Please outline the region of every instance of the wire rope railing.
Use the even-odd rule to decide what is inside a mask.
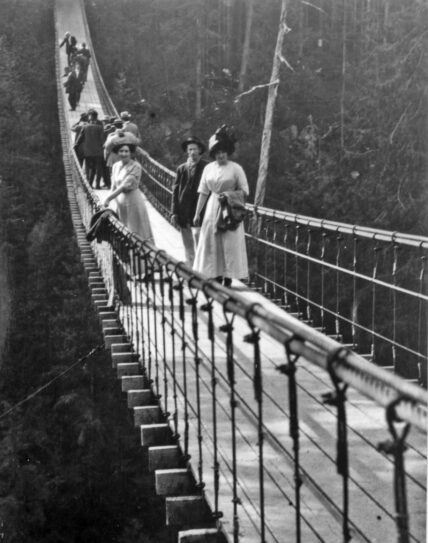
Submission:
[[[397,521],[401,542],[414,540],[402,514],[408,509],[405,490],[406,478],[403,461],[405,436],[395,429],[400,420],[410,424],[423,431],[426,427],[427,394],[424,390],[378,367],[342,345],[287,313],[264,306],[245,293],[224,288],[172,258],[163,251],[131,234],[116,219],[110,218],[112,256],[98,245],[94,248],[103,270],[116,261],[113,274],[121,274],[122,280],[111,281],[109,273],[107,280],[111,285],[124,284],[127,292],[116,290],[116,303],[129,337],[145,336],[145,350],[140,350],[142,371],[153,384],[155,394],[170,422],[171,434],[180,437],[184,458],[191,458],[195,471],[195,489],[204,493],[207,481],[212,482],[214,517],[220,518],[224,478],[219,474],[225,470],[230,472],[233,533],[233,541],[242,541],[243,509],[249,504],[256,509],[259,525],[255,528],[262,541],[279,537],[271,517],[269,492],[270,486],[265,480],[274,476],[264,462],[265,441],[273,440],[272,431],[265,419],[263,406],[267,401],[272,380],[264,376],[269,355],[262,349],[267,339],[283,346],[282,362],[274,365],[280,373],[288,382],[290,450],[292,461],[291,486],[294,490],[293,504],[295,541],[304,540],[302,534],[317,534],[316,523],[301,500],[302,483],[325,493],[324,499],[341,519],[343,541],[349,541],[351,533],[367,541],[371,539],[351,515],[352,493],[359,484],[351,475],[348,456],[347,391],[348,387],[370,398],[383,407],[393,439],[392,444],[381,444],[379,448],[393,456]],[[336,410],[337,438],[336,467],[342,482],[342,507],[337,505],[340,496],[330,496],[337,484],[326,490],[301,459],[302,423],[298,408],[299,401],[298,370],[302,358],[325,370],[331,379],[332,389],[322,400]],[[236,337],[236,318],[248,324],[248,332],[244,338],[249,347],[247,362],[253,365],[250,379],[257,407],[250,409],[256,421],[257,450],[253,452],[258,462],[258,495],[246,488],[240,458],[243,437],[240,428],[242,393],[236,349],[241,350]],[[81,169],[75,163],[74,176],[84,223],[97,208],[97,203],[83,177]],[[230,431],[219,439],[218,419],[219,401],[216,390],[220,382],[227,393]],[[215,327],[225,335],[223,360],[220,369],[215,361],[219,354],[215,334]],[[215,325],[212,314],[215,307],[220,308],[215,314]],[[225,453],[225,439],[231,454]],[[207,460],[207,441],[211,451]],[[202,351],[202,344],[210,348]],[[181,345],[177,352],[177,340]]]
[[[246,235],[251,266],[250,284],[292,314],[348,345],[376,363],[426,387],[427,347],[426,337],[428,301],[426,267],[428,251],[428,237],[394,232],[325,220],[259,207],[247,203]],[[169,217],[170,201],[175,174],[147,155],[143,160],[144,176],[144,187],[154,205],[164,216]]]

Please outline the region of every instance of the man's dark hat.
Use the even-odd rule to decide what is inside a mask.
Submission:
[[[188,145],[193,143],[198,145],[201,151],[201,154],[205,152],[206,148],[203,142],[198,138],[194,136],[191,136],[182,142],[181,146],[184,152],[186,152],[187,148]]]

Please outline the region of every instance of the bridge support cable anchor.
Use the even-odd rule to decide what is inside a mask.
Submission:
[[[238,403],[236,399],[235,382],[234,348],[233,339],[233,323],[235,315],[234,312],[229,318],[227,314],[227,304],[230,299],[226,299],[223,303],[223,311],[225,322],[226,323],[220,326],[220,330],[226,334],[226,355],[227,373],[230,389],[231,425],[232,455],[232,471],[233,483],[232,487],[233,493],[233,543],[239,543],[239,523],[238,506],[241,502],[238,496],[237,489],[238,482],[237,471],[237,451],[236,428],[236,410]]]
[[[202,290],[206,298],[206,302],[200,306],[200,310],[208,313],[207,330],[207,334],[210,345],[210,358],[211,380],[212,417],[213,421],[213,467],[212,465],[214,480],[214,505],[213,518],[216,520],[222,518],[223,514],[219,509],[220,466],[218,460],[218,446],[217,423],[217,387],[218,383],[215,354],[215,332],[213,314],[213,300],[206,292],[207,287],[211,286],[213,280],[209,278],[202,286]]]
[[[179,317],[181,324],[181,341],[183,381],[182,392],[183,390],[184,408],[184,456],[189,459],[189,407],[187,379],[187,362],[186,353],[188,345],[186,341],[185,320],[184,284],[184,278],[178,275],[178,282],[175,287],[179,294]],[[175,274],[178,268],[179,270],[181,266],[179,262],[175,267]]]
[[[143,374],[147,376],[146,355],[145,327],[144,322],[143,299],[143,286],[141,282],[142,281],[138,281],[138,309],[140,320],[138,328],[141,330],[140,335],[140,339],[142,359],[142,366]],[[139,279],[142,275],[143,266],[142,268],[142,262],[144,259],[144,254],[142,254],[140,248],[137,253],[137,263],[136,268],[137,272],[137,276]]]
[[[409,543],[410,539],[409,533],[407,500],[406,487],[406,476],[404,464],[404,454],[407,449],[405,441],[410,429],[410,423],[404,424],[400,435],[395,424],[403,422],[398,417],[396,413],[396,406],[405,398],[400,396],[391,402],[386,409],[386,417],[388,428],[392,436],[392,440],[387,440],[378,444],[377,449],[380,451],[393,456],[394,460],[394,493],[396,512],[395,516],[397,528],[397,543]]]
[[[327,358],[327,368],[335,390],[332,392],[325,393],[321,396],[324,404],[337,407],[337,436],[336,459],[337,472],[342,476],[343,482],[343,500],[342,523],[343,542],[348,543],[352,538],[349,526],[349,466],[346,411],[346,393],[348,385],[342,382],[336,374],[334,366],[344,360],[349,352],[347,348],[341,347],[329,354]]]
[[[204,488],[205,484],[203,480],[203,458],[202,443],[203,439],[202,432],[202,415],[201,402],[200,379],[200,369],[201,359],[199,355],[199,337],[198,314],[198,296],[199,290],[192,286],[192,281],[195,277],[193,276],[189,278],[188,282],[190,294],[190,298],[186,300],[186,304],[191,307],[191,313],[192,331],[194,346],[194,357],[196,386],[196,400],[197,422],[198,461],[198,478],[197,487],[201,490]]]
[[[255,306],[260,306],[260,303],[254,303],[246,310],[246,316],[248,324],[251,329],[251,333],[244,336],[244,341],[253,345],[253,356],[254,368],[253,383],[255,399],[258,406],[257,419],[258,441],[259,463],[259,488],[260,510],[260,543],[266,543],[265,532],[266,532],[265,521],[265,506],[264,471],[264,443],[263,420],[263,387],[260,348],[260,330],[255,327],[251,320],[251,313]]]
[[[423,253],[423,248],[421,242],[420,251],[420,260],[419,283],[419,291],[420,297],[418,305],[418,318],[417,341],[417,345],[418,353],[422,353],[422,344],[424,341],[425,332],[423,323],[424,305],[422,299],[424,293],[425,279],[426,257]],[[422,359],[419,355],[417,364],[418,372],[418,381],[419,385],[423,386],[423,380]]]
[[[277,367],[277,370],[288,377],[288,384],[289,406],[290,415],[289,422],[289,433],[293,443],[294,468],[295,498],[295,509],[296,543],[301,543],[301,496],[300,489],[302,485],[302,480],[300,472],[300,455],[298,405],[297,388],[296,374],[297,368],[297,362],[301,355],[294,354],[291,350],[290,343],[295,340],[303,341],[298,336],[294,335],[284,343],[287,363]]]
[[[174,438],[178,440],[178,401],[176,363],[176,351],[175,347],[176,343],[175,339],[176,335],[175,323],[174,300],[174,285],[175,269],[171,269],[167,267],[166,271],[168,278],[168,296],[170,307],[170,323],[171,345],[172,370],[173,390],[173,414],[172,414],[174,434]]]
[[[148,270],[150,267],[149,255],[146,249],[144,247],[143,251],[144,263],[144,276],[142,277],[142,281],[144,285],[146,301],[146,326],[147,348],[147,360],[148,376],[149,384],[153,384],[152,367],[152,347],[151,328],[152,330],[150,312],[151,302],[149,290],[149,275]]]
[[[149,294],[149,287],[150,287],[152,299],[153,330],[154,340],[153,338],[154,346],[155,380],[154,378],[155,386],[156,396],[159,401],[160,397],[160,379],[159,381],[160,373],[159,367],[158,336],[158,320],[157,316],[158,312],[156,285],[154,273],[158,271],[157,261],[158,253],[162,251],[157,250],[154,254],[149,254],[153,251],[148,252],[149,260],[149,271],[146,275],[147,279],[147,289]]]
[[[169,282],[164,276],[165,268],[158,259],[160,254],[166,255],[165,251],[159,250],[155,254],[156,267],[159,273],[160,304],[161,319],[162,339],[163,363],[163,406],[166,418],[170,416],[168,401],[169,394],[168,393],[168,362],[166,340],[166,328],[167,322],[165,300],[165,286],[164,282]]]

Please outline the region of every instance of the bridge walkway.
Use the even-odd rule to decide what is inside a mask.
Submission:
[[[199,339],[197,353],[192,346],[191,339],[194,335],[191,306],[187,306],[181,320],[176,290],[173,295],[172,315],[164,324],[153,314],[148,315],[145,322],[133,321],[127,331],[133,344],[141,344],[143,338],[151,354],[152,364],[150,371],[156,394],[163,394],[159,402],[169,424],[173,427],[176,412],[189,411],[189,429],[185,428],[185,419],[178,417],[176,433],[189,438],[187,446],[180,441],[181,450],[186,448],[196,480],[200,469],[205,483],[204,493],[212,509],[215,503],[213,462],[212,375],[211,342],[208,338],[208,316],[199,310],[197,322]],[[301,433],[300,452],[302,463],[302,541],[341,541],[341,478],[336,472],[337,417],[335,408],[322,402],[321,394],[332,388],[331,380],[325,371],[302,359],[298,363],[299,416]],[[348,389],[348,430],[351,472],[350,487],[351,502],[350,507],[351,528],[354,541],[386,542],[396,539],[393,494],[391,490],[392,472],[392,460],[376,451],[377,443],[389,437],[385,423],[385,410],[354,390]],[[277,370],[286,361],[285,352],[273,339],[263,336],[261,342],[264,389],[264,430],[265,437],[264,464],[267,541],[295,541],[292,440],[289,435],[289,418],[287,381]],[[260,541],[259,525],[261,512],[259,502],[258,444],[259,440],[254,392],[254,354],[252,345],[239,340],[249,334],[248,322],[237,317],[233,323],[236,394],[238,402],[236,417],[238,462],[239,530],[242,542]],[[223,512],[222,527],[233,541],[233,478],[230,467],[234,459],[230,440],[231,412],[227,365],[228,355],[225,334],[218,329],[227,319],[222,307],[215,303],[213,315],[216,331],[214,343],[216,365],[215,374],[218,381],[216,404],[218,449],[220,469],[218,510]],[[411,541],[425,541],[426,485],[426,439],[420,432],[412,431],[408,440],[409,449],[406,455],[406,478],[410,513]],[[57,34],[61,38],[68,29],[80,41],[90,42],[81,9],[81,3],[70,0],[57,0]],[[180,261],[184,257],[180,234],[147,202],[157,246]],[[77,112],[68,111],[66,117],[68,128],[77,120],[82,112],[94,107],[101,116],[108,113],[102,100],[91,67]],[[243,291],[254,301],[274,312],[282,311],[258,294],[250,292],[242,283],[234,282],[233,288]],[[148,303],[137,286],[130,281],[128,285],[134,303],[145,309]],[[159,302],[162,298],[159,280],[154,281],[154,297]],[[140,426],[141,405],[134,405],[136,426]],[[196,408],[199,399],[203,405],[202,429],[197,427],[201,417]],[[195,293],[184,284],[184,299],[191,298]],[[174,321],[182,326],[181,334],[172,335]],[[193,356],[182,361],[183,344]],[[65,52],[60,53],[60,70],[65,68]],[[127,319],[126,308],[122,307],[119,315],[124,323]],[[152,422],[164,421],[164,415],[155,415]],[[198,431],[202,434],[202,456],[199,448]],[[108,192],[97,191],[101,200]],[[199,294],[198,306],[205,302]],[[165,347],[161,345],[160,337],[165,339]],[[201,389],[198,399],[197,380]]]

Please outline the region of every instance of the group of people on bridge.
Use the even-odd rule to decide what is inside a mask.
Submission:
[[[229,158],[235,150],[235,139],[228,131],[224,125],[209,140],[208,149],[212,162],[207,161],[203,157],[207,146],[198,138],[192,135],[181,143],[182,150],[187,154],[187,161],[178,166],[172,192],[171,209],[171,223],[180,230],[185,252],[186,263],[197,271],[230,287],[233,279],[244,279],[248,277],[248,268],[243,219],[245,212],[245,202],[249,192],[248,182],[243,168]],[[130,230],[144,240],[153,241],[153,234],[144,198],[140,190],[140,183],[143,170],[138,158],[138,147],[133,141],[130,133],[124,132],[112,137],[109,149],[116,156],[112,169],[112,180],[111,191],[103,203],[106,208],[114,202],[118,217]]]
[[[244,169],[229,157],[235,152],[236,139],[227,126],[223,124],[208,141],[208,150],[211,162],[203,158],[207,146],[197,137],[193,135],[182,142],[181,146],[188,159],[178,167],[172,192],[171,209],[171,222],[181,233],[187,265],[229,287],[234,279],[244,279],[248,277],[248,268],[243,219],[245,212],[245,202],[250,191]],[[91,109],[80,114],[80,120],[71,127],[75,134],[74,149],[80,164],[84,164],[86,177],[91,186],[96,189],[106,188],[112,191],[103,201],[105,208],[114,201],[118,216],[128,229],[144,240],[153,240],[153,233],[143,195],[139,189],[142,173],[141,158],[146,154],[140,146],[141,141],[138,126],[131,122],[131,114],[125,110],[119,117],[109,117],[99,120],[97,110]],[[73,90],[74,81],[83,73],[81,81],[85,82],[90,54],[84,43],[78,50],[76,39],[67,32],[59,47],[65,44],[68,63],[65,87],[72,111],[78,105],[82,85],[77,97]],[[79,60],[80,55],[88,59],[84,71]]]
[[[76,38],[67,31],[59,46],[60,48],[65,45],[68,65],[65,67],[63,77],[67,79],[64,83],[65,90],[68,96],[71,111],[75,111],[80,101],[80,96],[87,79],[87,75],[91,57],[91,53],[84,42],[81,43],[79,48]]]

